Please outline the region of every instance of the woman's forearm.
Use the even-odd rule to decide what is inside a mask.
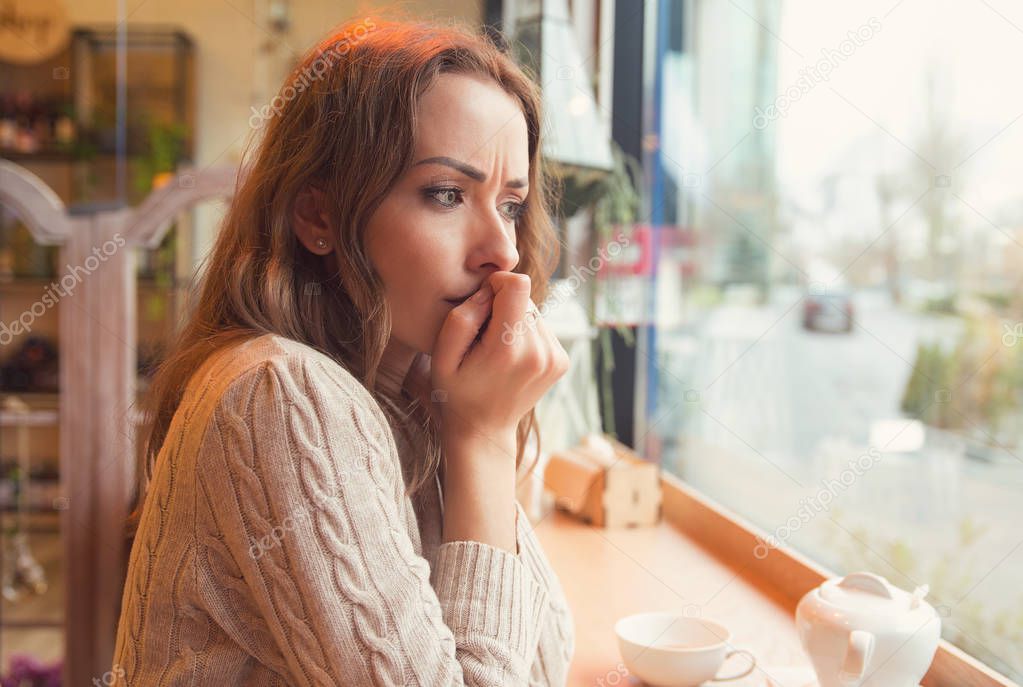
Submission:
[[[517,554],[516,536],[515,469],[515,442],[512,438],[481,437],[455,442],[445,442],[445,462],[443,486],[444,503],[443,541],[478,541]]]

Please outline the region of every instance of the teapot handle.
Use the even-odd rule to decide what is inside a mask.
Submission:
[[[875,594],[888,599],[894,599],[895,596],[888,582],[882,577],[876,574],[867,572],[857,572],[845,576],[837,585],[847,589],[857,589]]]
[[[865,676],[874,649],[874,637],[871,633],[859,630],[855,630],[850,633],[845,658],[842,665],[840,676],[840,681],[843,687],[858,687]]]

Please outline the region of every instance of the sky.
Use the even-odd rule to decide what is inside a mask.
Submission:
[[[896,217],[927,189],[931,169],[920,158],[937,164],[933,176],[948,175],[951,186],[938,192],[953,192],[962,199],[953,204],[965,231],[984,231],[1004,242],[992,223],[1004,229],[1022,224],[1020,180],[1023,172],[1023,92],[1018,71],[1023,62],[1023,4],[1001,0],[901,0],[847,2],[812,0],[783,0],[780,27],[767,27],[778,39],[778,93],[800,80],[800,70],[822,61],[825,50],[839,50],[849,31],[862,30],[860,44],[846,57],[832,58],[836,66],[827,82],[815,79],[813,87],[789,106],[787,113],[776,121],[777,171],[781,187],[800,210],[793,213],[797,241],[824,246],[838,236],[875,235],[880,224],[872,178],[885,169],[906,187],[895,211]],[[958,140],[958,152],[942,163],[919,140],[926,130],[928,112],[925,83],[928,72],[934,75],[936,114],[943,130]],[[836,176],[836,212],[822,220],[822,179]],[[922,237],[922,224],[911,210],[902,221],[908,236]]]

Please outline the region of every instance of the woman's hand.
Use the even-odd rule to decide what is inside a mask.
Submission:
[[[528,275],[502,271],[491,274],[479,291],[449,313],[436,339],[431,362],[432,395],[442,419],[441,432],[445,444],[467,441],[493,441],[505,445],[511,440],[513,458],[516,427],[520,420],[569,368],[569,357],[557,339],[546,327],[530,297],[531,283]],[[489,316],[490,320],[481,337],[480,331]]]

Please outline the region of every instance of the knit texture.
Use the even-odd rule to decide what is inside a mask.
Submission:
[[[191,378],[159,455],[130,557],[111,674],[123,685],[154,687],[161,685],[316,685],[564,685],[574,646],[572,619],[562,590],[520,504],[516,503],[517,554],[473,540],[442,543],[441,493],[435,480],[410,500],[403,492],[414,452],[359,380],[317,349],[268,333],[210,356]]]

